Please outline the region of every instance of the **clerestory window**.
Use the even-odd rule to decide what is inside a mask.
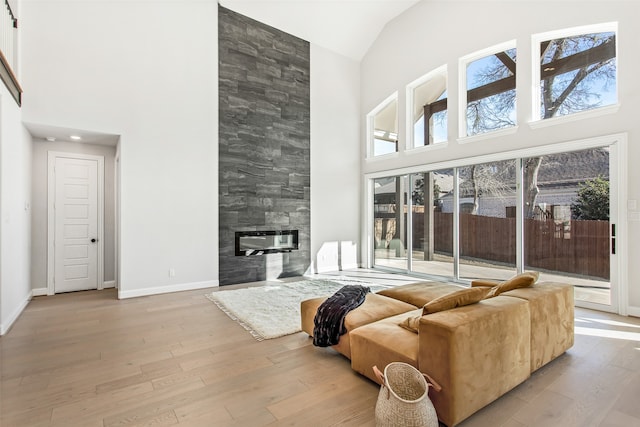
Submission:
[[[611,28],[611,31],[593,32],[583,32],[589,29],[583,28],[563,36],[534,36],[534,40],[540,40],[534,45],[539,47],[540,66],[539,70],[539,99],[537,106],[540,121],[617,104],[617,71],[616,48],[616,33],[614,25],[603,25],[604,29]]]
[[[379,156],[394,153],[398,151],[398,133],[397,98],[397,94],[395,94],[383,102],[367,116],[369,131],[369,138],[370,144],[369,153],[374,156]]]
[[[461,136],[473,136],[516,126],[516,49],[513,42],[490,49],[489,54],[483,53],[472,55],[461,60],[461,67],[464,71],[464,80],[466,89],[463,93],[464,101],[460,104],[466,106]]]
[[[408,86],[408,98],[412,109],[410,114],[411,124],[411,139],[410,148],[416,148],[440,143],[448,141],[447,124],[447,67],[443,66],[427,74]]]

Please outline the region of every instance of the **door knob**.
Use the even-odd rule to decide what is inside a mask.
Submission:
[[[92,238],[91,241],[91,243],[93,243],[97,242],[97,239],[96,238]]]

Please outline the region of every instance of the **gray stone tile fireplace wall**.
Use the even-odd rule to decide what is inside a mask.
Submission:
[[[304,274],[310,263],[310,50],[308,42],[219,6],[219,259],[219,281],[221,285],[256,281]],[[298,230],[298,249],[285,252],[239,256],[235,252],[235,232]]]

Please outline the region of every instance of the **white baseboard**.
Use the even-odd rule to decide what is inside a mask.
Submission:
[[[6,334],[14,323],[22,313],[28,304],[31,299],[31,293],[29,293],[23,301],[10,316],[5,322],[0,323],[0,336]]]
[[[201,289],[215,287],[219,287],[219,280],[214,281],[194,282],[181,284],[139,289],[128,291],[120,289],[118,291],[118,299],[123,299],[168,293],[184,291]]]
[[[360,266],[356,263],[352,264],[350,264],[342,265],[340,269],[341,270],[349,270],[358,269],[359,267]]]
[[[629,306],[628,309],[628,315],[636,317],[640,317],[640,307]]]
[[[44,288],[34,288],[31,293],[32,297],[39,296],[44,296],[48,295],[48,290],[45,286]]]
[[[32,289],[32,295],[33,297],[40,296],[47,296],[48,294],[48,290],[45,286],[44,288],[36,288]],[[115,286],[116,281],[107,281],[103,283],[103,289],[112,288],[116,287]]]

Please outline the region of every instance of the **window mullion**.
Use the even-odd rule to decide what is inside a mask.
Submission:
[[[522,158],[516,160],[516,239],[516,265],[517,273],[520,273],[524,271],[524,225],[523,221],[524,217],[523,213],[524,197],[523,178],[524,162]]]
[[[459,219],[460,211],[459,204],[460,206],[459,187],[459,168],[454,168],[453,179],[453,190],[454,188],[453,197],[453,243],[453,277],[455,281],[459,281],[459,258],[460,254],[459,247]]]
[[[412,192],[414,187],[413,180],[414,174],[408,174],[408,188],[406,189],[407,199],[406,239],[407,261],[407,271],[411,272],[413,268],[412,266],[413,240],[413,203]]]

